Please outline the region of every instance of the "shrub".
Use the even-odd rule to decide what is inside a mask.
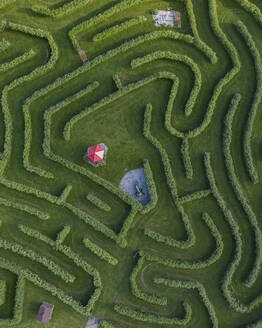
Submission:
[[[186,325],[190,320],[192,316],[192,310],[188,303],[184,303],[185,313],[186,311],[185,317],[182,319],[165,317],[157,314],[154,314],[142,312],[138,310],[133,310],[130,308],[121,304],[117,304],[114,306],[114,310],[118,313],[125,316],[135,320],[151,323],[170,325]]]
[[[136,25],[144,23],[147,20],[145,16],[139,16],[136,18],[134,18],[126,21],[118,25],[115,25],[97,34],[93,37],[93,41],[101,41],[113,35],[124,31]]]
[[[165,297],[160,297],[156,295],[143,292],[138,286],[137,283],[137,276],[139,272],[142,268],[144,264],[145,260],[144,257],[140,257],[135,268],[134,269],[130,277],[130,281],[132,293],[134,296],[146,302],[159,305],[167,305],[167,298]]]
[[[118,260],[114,257],[111,255],[106,251],[94,243],[92,242],[87,238],[86,237],[83,241],[85,246],[92,252],[100,258],[100,259],[105,261],[112,265],[116,265],[118,264]]]
[[[90,193],[85,197],[96,206],[102,210],[106,211],[110,211],[111,209],[111,207],[103,201],[94,195],[95,194]]]
[[[39,5],[34,5],[32,6],[32,10],[37,13],[40,14],[53,17],[55,18],[59,18],[69,14],[76,10],[81,8],[87,5],[90,1],[91,0],[72,0],[71,2],[67,3],[66,3],[62,6],[56,9],[50,9],[47,7],[46,7]]]

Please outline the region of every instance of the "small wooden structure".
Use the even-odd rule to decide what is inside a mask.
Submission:
[[[90,147],[89,147],[85,156],[85,158],[91,166],[97,167],[103,164],[105,164],[105,157],[108,150],[108,148],[105,144],[101,143],[102,144],[97,144]]]
[[[46,303],[48,302],[43,302],[40,307],[38,313],[37,318],[40,322],[47,323],[51,320],[52,314],[54,307],[54,305],[52,304]]]

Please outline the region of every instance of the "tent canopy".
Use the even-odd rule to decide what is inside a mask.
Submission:
[[[95,163],[100,161],[104,159],[105,152],[103,148],[99,145],[97,144],[88,148],[87,157],[90,160]]]

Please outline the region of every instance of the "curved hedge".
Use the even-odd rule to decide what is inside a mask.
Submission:
[[[197,289],[201,298],[207,309],[209,313],[210,319],[212,323],[212,327],[215,328],[219,328],[218,321],[214,307],[210,300],[208,296],[205,288],[200,282],[196,281],[191,281],[173,280],[161,278],[155,278],[154,281],[157,284],[161,284],[168,287],[176,288]]]
[[[57,204],[64,204],[69,196],[70,193],[72,189],[72,185],[67,185],[64,189],[59,198],[57,201]]]
[[[189,238],[185,241],[178,241],[168,236],[164,236],[156,232],[154,232],[149,229],[145,229],[145,234],[157,241],[162,242],[170,246],[182,248],[188,248],[195,244],[195,235],[191,225],[188,217],[179,201],[176,182],[173,175],[169,157],[166,151],[158,140],[152,136],[151,132],[150,132],[152,116],[152,105],[148,104],[145,111],[144,118],[144,123],[143,134],[146,139],[159,151],[163,165],[166,178],[167,185],[168,185],[174,202],[177,208],[180,213],[186,229]]]
[[[118,73],[115,73],[113,76],[113,80],[117,88],[120,89],[122,88],[122,83]]]
[[[145,16],[139,16],[136,18],[134,18],[126,21],[120,24],[116,25],[113,26],[97,34],[93,37],[93,41],[97,42],[98,41],[102,41],[110,37],[115,34],[122,32],[130,28],[139,24],[141,24],[147,20]]]
[[[32,10],[37,13],[40,14],[53,17],[54,18],[59,18],[69,14],[76,10],[81,8],[87,5],[90,1],[91,0],[72,0],[71,2],[67,3],[66,3],[62,6],[56,9],[51,9],[47,7],[39,5],[34,5],[32,6]]]
[[[255,119],[259,104],[261,103],[262,95],[262,62],[259,51],[257,48],[255,43],[251,35],[245,25],[240,21],[237,24],[238,30],[244,39],[253,57],[256,73],[256,83],[257,81],[256,91],[253,97],[253,102],[250,110],[248,116],[248,118],[245,130],[243,143],[245,163],[250,177],[253,183],[258,183],[259,179],[256,167],[255,166],[251,148],[252,136],[252,132]]]
[[[140,252],[141,256],[145,256],[145,258],[149,261],[157,262],[172,268],[187,269],[195,270],[202,269],[208,267],[218,261],[222,255],[224,247],[224,245],[222,237],[216,226],[210,216],[205,212],[202,217],[209,229],[216,242],[216,248],[212,255],[206,259],[202,260],[190,261],[170,259],[165,257],[165,258],[142,251]]]
[[[85,246],[93,253],[98,256],[101,260],[105,261],[114,266],[118,264],[118,260],[106,251],[100,247],[96,244],[91,241],[87,238],[85,237],[83,241]]]
[[[185,317],[182,319],[165,317],[157,314],[148,313],[137,310],[134,310],[128,307],[121,304],[117,304],[114,306],[114,310],[118,313],[122,315],[130,318],[135,320],[144,322],[151,323],[167,325],[179,325],[183,326],[187,324],[188,324],[191,319],[192,315],[192,310],[190,306],[186,303],[184,301]]]
[[[242,95],[236,94],[232,99],[229,110],[226,116],[225,121],[225,125],[223,143],[223,148],[225,161],[227,169],[228,176],[231,184],[234,190],[236,195],[242,206],[254,231],[255,235],[256,245],[256,257],[254,266],[248,277],[244,283],[250,288],[255,282],[258,277],[261,268],[262,260],[262,234],[258,225],[258,221],[256,216],[254,212],[246,198],[242,189],[236,173],[231,151],[232,135],[232,126],[234,117],[240,101]]]
[[[0,9],[6,6],[7,5],[8,5],[16,1],[17,0],[0,0]]]
[[[17,57],[13,60],[8,62],[6,62],[0,65],[0,72],[2,73],[14,68],[19,65],[23,63],[28,60],[30,60],[34,55],[35,57],[35,51],[31,49],[27,52],[26,52],[22,55]],[[0,50],[1,52],[1,48]]]
[[[97,24],[107,19],[112,16],[132,7],[139,4],[144,3],[150,0],[124,0],[102,13],[98,14],[90,19],[81,23],[73,28],[69,33],[69,37],[71,40],[73,45],[76,49],[80,48],[77,40],[76,35],[87,30]]]
[[[143,267],[145,261],[145,257],[140,257],[137,263],[137,264],[133,270],[130,277],[131,290],[133,295],[138,298],[144,301],[152,304],[163,305],[167,305],[167,298],[165,297],[160,297],[156,295],[143,292],[138,286],[137,283],[137,276],[139,272]]]
[[[253,15],[254,17],[260,24],[262,27],[262,14],[259,8],[253,3],[248,0],[234,0],[237,2],[249,13]]]
[[[131,60],[131,65],[132,69],[136,68],[151,62],[155,60],[164,59],[168,59],[181,62],[190,68],[194,76],[194,86],[191,91],[190,95],[185,107],[185,113],[187,117],[191,114],[201,88],[202,82],[201,72],[198,66],[190,57],[183,55],[176,54],[169,51],[156,51],[142,57]]]
[[[4,170],[11,156],[12,144],[13,128],[13,124],[9,108],[8,99],[8,93],[12,90],[24,83],[32,80],[37,77],[41,76],[53,68],[58,58],[58,49],[51,34],[48,32],[22,25],[4,21],[2,21],[1,24],[2,29],[9,29],[15,31],[17,31],[34,36],[47,39],[48,42],[51,49],[51,57],[48,63],[35,69],[30,73],[12,81],[10,84],[5,86],[2,93],[1,103],[4,116],[5,130],[5,141],[4,148],[0,170],[1,175],[3,175]],[[28,156],[28,149],[27,144],[31,142],[31,133],[28,133],[27,124],[31,125],[31,121],[25,113],[25,150],[23,156],[24,160],[24,164],[29,165],[28,168],[30,171],[30,164],[26,161],[29,161]],[[43,174],[46,173],[39,168],[40,173],[42,172]],[[28,103],[31,98],[31,97],[30,96],[27,100]],[[4,179],[0,180],[4,183]],[[25,104],[23,108],[24,111]]]

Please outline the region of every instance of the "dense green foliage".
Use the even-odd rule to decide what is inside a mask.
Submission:
[[[0,87],[1,91],[0,110],[0,302],[1,308],[0,327],[39,328],[42,324],[35,320],[40,303],[46,301],[55,305],[50,327],[65,327],[84,328],[91,314],[102,321],[101,327],[108,328],[166,327],[213,328],[261,327],[262,291],[262,229],[260,218],[262,208],[260,187],[261,171],[261,101],[262,5],[259,0],[177,0],[173,1],[139,0],[75,0],[31,1],[0,0]],[[106,163],[94,168],[86,159],[87,148],[100,143],[107,145]],[[181,24],[157,26],[152,16],[169,8],[181,13]],[[143,197],[136,195],[135,184],[144,184],[136,174],[144,173],[146,186],[142,185]],[[120,188],[124,175],[128,177],[129,194]]]

